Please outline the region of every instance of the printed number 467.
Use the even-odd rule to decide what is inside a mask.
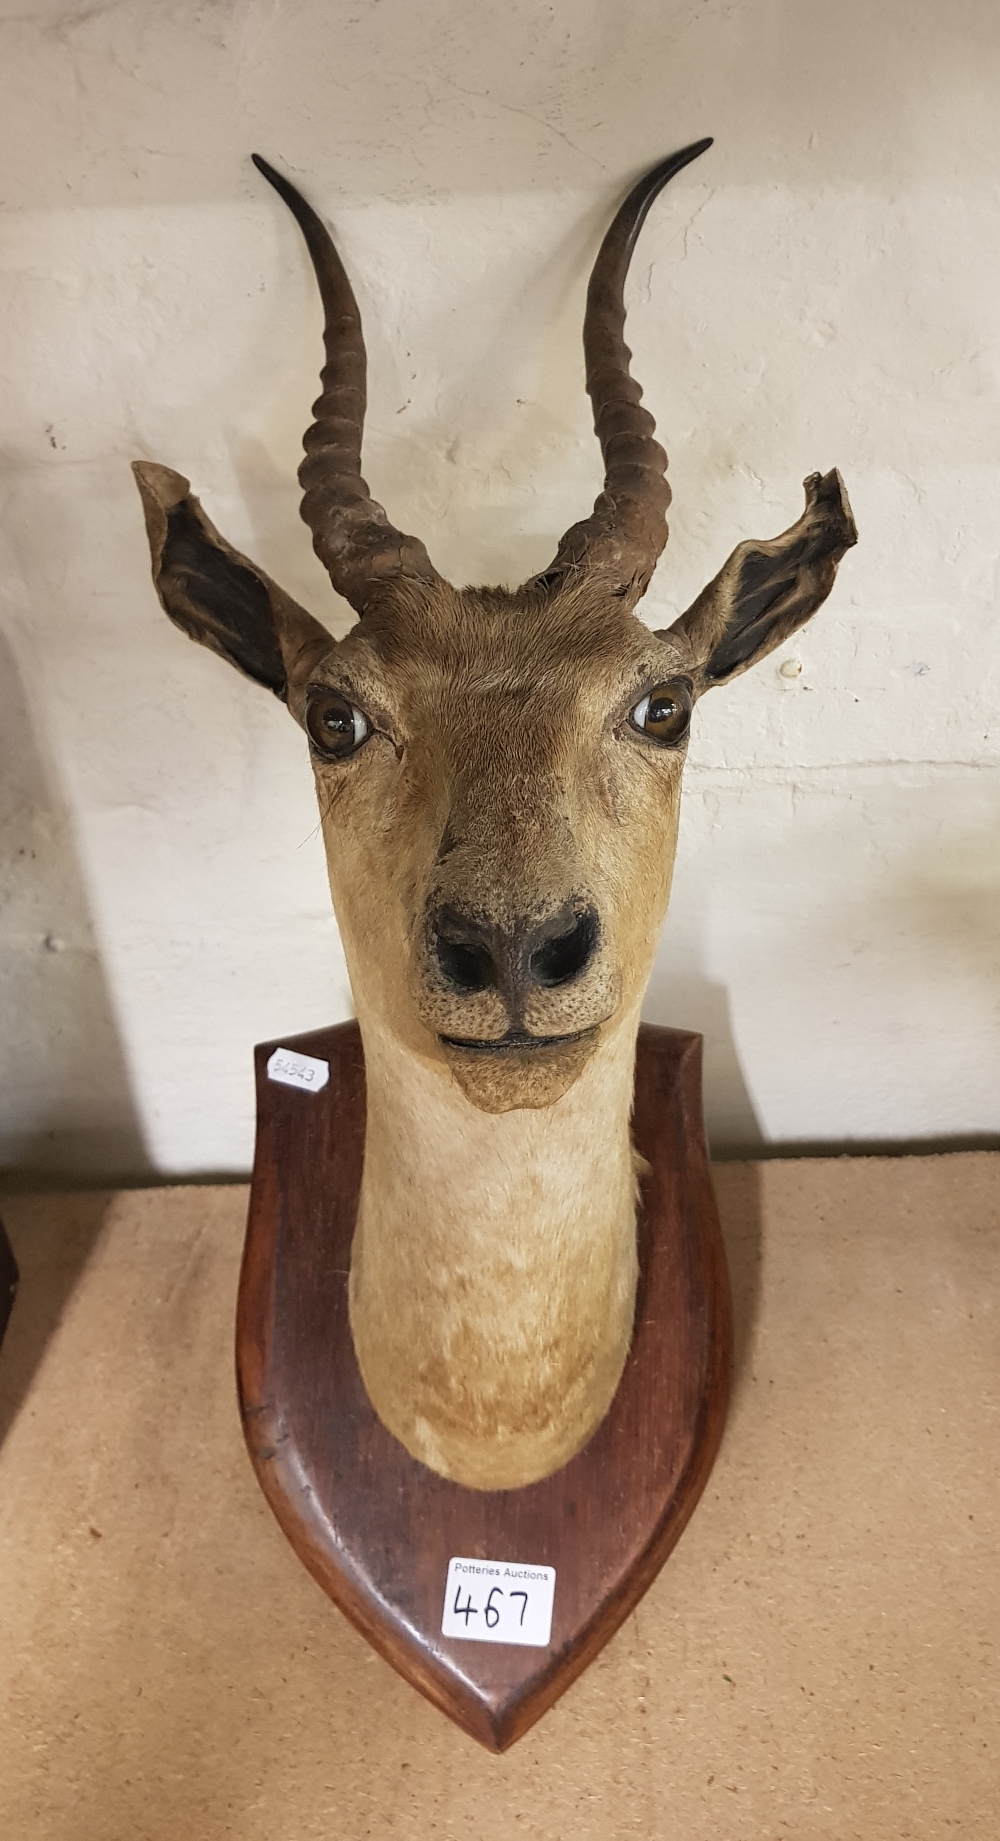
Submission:
[[[495,1629],[500,1621],[500,1609],[493,1601],[498,1597],[503,1598],[505,1594],[502,1588],[494,1586],[489,1593],[483,1612],[487,1628]],[[453,1613],[465,1617],[467,1629],[470,1615],[479,1615],[479,1609],[473,1605],[470,1591],[465,1606],[460,1603],[461,1587],[457,1584]],[[528,1593],[523,1591],[511,1591],[508,1595],[513,1599],[522,1600],[519,1622],[522,1627],[528,1600]]]

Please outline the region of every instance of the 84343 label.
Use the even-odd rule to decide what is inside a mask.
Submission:
[[[449,1561],[441,1628],[443,1636],[459,1639],[547,1647],[550,1639],[556,1577],[554,1567],[454,1557]]]

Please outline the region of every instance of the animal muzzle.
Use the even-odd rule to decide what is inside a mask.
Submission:
[[[450,900],[432,906],[425,921],[422,1011],[444,1042],[471,1048],[528,1050],[587,1032],[606,1019],[617,1003],[617,980],[610,974],[597,907],[585,894],[575,895],[547,913],[499,918]]]

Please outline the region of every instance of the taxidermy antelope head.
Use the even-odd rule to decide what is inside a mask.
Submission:
[[[592,513],[566,533],[550,566],[518,589],[453,587],[438,574],[421,542],[394,529],[360,475],[367,365],[358,308],[346,273],[322,221],[287,180],[254,156],[303,229],[325,309],[326,363],[299,476],[315,550],[360,620],[341,643],[216,532],[180,475],[156,464],[137,463],[158,593],[172,621],[284,700],[308,736],[333,894],[364,1042],[368,1098],[366,1150],[350,1282],[352,1336],[373,1407],[413,1456],[469,1487],[512,1488],[553,1472],[587,1441],[612,1401],[629,1346],[636,1288],[636,1177],[628,1130],[638,1017],[672,883],[682,771],[694,701],[768,654],[817,610],[856,531],[839,474],[809,476],[804,514],[781,537],[742,543],[686,613],[666,631],[652,633],[635,614],[667,538],[666,458],[630,373],[622,290],[637,233],[662,186],[711,144],[705,139],[657,165],[632,189],[605,237],[589,284],[584,331],[586,382],[607,471]]]

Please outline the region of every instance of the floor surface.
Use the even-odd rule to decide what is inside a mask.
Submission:
[[[998,1478],[1000,1375],[1000,1154],[943,1157],[724,1165],[716,1173],[737,1299],[738,1369],[727,1438],[704,1498],[664,1572],[615,1639],[561,1702],[504,1758],[485,1754],[390,1671],[324,1598],[287,1546],[256,1487],[240,1440],[232,1371],[232,1319],[246,1192],[234,1187],[3,1200],[23,1284],[0,1360],[0,1829],[5,1841],[349,1841],[459,1837],[464,1841],[642,1841],[995,1840],[1000,1831]]]

